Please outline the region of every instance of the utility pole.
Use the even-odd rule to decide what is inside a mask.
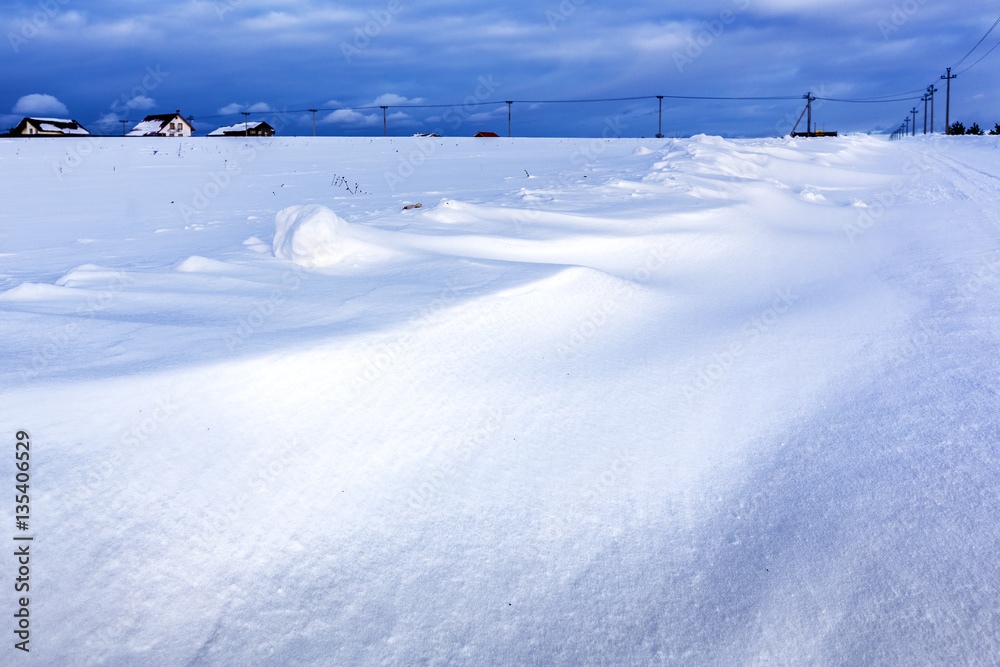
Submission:
[[[513,101],[505,101],[508,106],[508,137],[511,138],[511,110]]]
[[[312,114],[313,134],[314,138],[316,135],[316,122],[315,115],[318,110],[316,109],[309,109],[309,110]]]
[[[123,123],[122,124],[122,136],[126,136],[126,124],[130,121],[126,120],[120,120],[119,122]]]
[[[947,76],[943,75],[939,78],[946,79],[947,83],[946,88],[946,126],[945,133],[950,135],[950,83],[951,79],[957,78],[957,75],[952,75],[950,66],[947,69]]]
[[[380,107],[383,111],[384,136],[387,136],[387,125],[386,114],[387,106],[382,105],[384,106],[380,106]]]
[[[918,113],[917,108],[913,107],[911,110],[911,114],[913,119],[912,134],[915,138],[916,132],[916,117]]]
[[[657,96],[659,103],[659,113],[658,132],[655,138],[663,138],[662,129],[662,100],[664,96],[658,94]]]
[[[938,89],[935,88],[933,84],[927,88],[930,99],[930,133],[933,134],[934,132],[934,94]]]
[[[249,137],[248,128],[248,120],[249,112],[240,112],[244,117],[244,121],[245,137]]]
[[[925,136],[927,133],[927,104],[929,99],[929,95],[925,93],[921,100],[924,102],[924,109],[923,114],[924,118],[923,133]]]
[[[905,120],[905,126],[904,135],[909,135],[909,129],[910,119],[908,115]]]
[[[811,91],[804,97],[807,101],[807,134],[815,133],[812,126],[811,115],[811,102],[817,98],[811,95]]]

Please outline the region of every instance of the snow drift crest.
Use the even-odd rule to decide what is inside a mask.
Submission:
[[[386,248],[360,239],[358,229],[325,206],[317,204],[290,206],[278,212],[275,217],[275,234],[272,246],[275,257],[288,260],[305,267],[326,267],[349,262],[353,265],[356,260],[367,260],[382,259],[391,254]]]
[[[275,234],[273,242],[273,250],[275,257],[289,260],[297,264],[308,267],[330,266],[344,259],[350,235],[348,223],[327,207],[315,204],[290,206],[278,212],[275,217]]]

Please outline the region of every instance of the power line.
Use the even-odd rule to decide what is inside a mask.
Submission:
[[[851,103],[889,103],[901,101],[920,100],[921,96],[909,96],[907,97],[899,97],[891,99],[848,99],[834,98],[818,97],[814,99],[830,102]]]
[[[951,67],[954,69],[960,65],[968,58],[1000,23],[1000,16],[996,20],[980,40],[957,62]]]
[[[537,104],[576,103],[589,103],[619,101],[628,101],[654,99],[662,98],[688,100],[746,101],[775,100],[792,100],[801,99],[801,96],[757,96],[753,97],[743,96],[733,96],[729,97],[713,96],[656,95],[616,98],[588,99],[546,100],[514,100],[514,102]]]
[[[646,95],[638,96],[607,98],[530,100],[502,100],[475,102],[470,101],[438,104],[361,105],[357,106],[319,107],[304,109],[276,110],[260,111],[259,115],[311,112],[353,110],[360,111],[392,108],[397,109],[415,109],[496,106],[514,103],[525,104],[575,104],[632,101],[659,99],[726,101],[781,101],[801,99],[801,95],[771,96],[716,96],[694,95]],[[919,97],[900,97],[924,89],[883,97],[893,97],[896,99],[865,98],[861,99],[818,98],[826,101],[841,102],[887,102],[917,99]],[[213,114],[196,116],[199,121],[233,116],[243,112],[235,112],[228,114]]]
[[[971,69],[980,62],[984,59],[991,53],[1000,45],[1000,41],[996,44],[977,60],[973,63],[967,67],[956,73],[956,75],[966,72]]]
[[[887,101],[897,101],[911,99],[903,96],[924,92],[924,88],[920,89],[885,95],[862,98],[843,99],[835,98],[817,98],[829,101],[852,102],[859,102],[880,101],[887,100],[887,98],[899,98]]]

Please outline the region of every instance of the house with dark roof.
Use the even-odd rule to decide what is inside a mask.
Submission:
[[[171,137],[191,137],[195,128],[177,111],[177,113],[152,115],[147,116],[132,129],[126,136],[137,137],[152,137],[156,136]]]
[[[25,117],[11,132],[11,136],[86,136],[91,134],[83,127],[76,121],[69,119],[41,118]]]
[[[474,137],[488,137],[495,138],[500,136],[497,133],[488,131],[480,131],[475,134]]]
[[[209,133],[208,136],[269,136],[274,136],[275,132],[274,128],[264,121],[250,121],[248,122],[242,122],[235,125],[221,127]]]

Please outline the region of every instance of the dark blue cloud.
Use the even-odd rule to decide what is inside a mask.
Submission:
[[[284,133],[312,133],[311,108],[326,108],[331,100],[354,111],[317,113],[317,130],[324,134],[380,134],[382,127],[381,109],[365,109],[384,95],[456,106],[451,109],[391,108],[390,134],[435,131],[464,135],[483,129],[506,133],[506,100],[582,99],[652,95],[800,96],[808,91],[827,97],[860,98],[924,88],[964,55],[996,19],[996,7],[985,1],[964,2],[961,8],[919,0],[865,2],[850,0],[720,0],[706,3],[634,2],[619,4],[591,0],[491,3],[407,0],[341,3],[238,0],[202,0],[177,3],[106,2],[86,6],[71,0],[5,3],[0,19],[7,65],[0,75],[0,122],[9,122],[19,98],[34,94],[53,95],[81,122],[121,128],[115,121],[179,109],[195,118],[200,132],[243,119],[237,111],[249,109],[272,120],[267,109],[292,111],[282,118]],[[601,135],[612,124],[628,136],[653,135],[658,127],[656,99],[615,103],[514,105],[512,128],[517,135]],[[663,131],[669,136],[708,132],[739,137],[782,133],[801,107],[800,100],[727,102],[664,100]],[[1000,117],[996,87],[998,51],[954,81],[953,117],[991,127]],[[831,129],[861,131],[895,127],[915,103],[885,104],[825,103],[817,109],[817,121]],[[999,29],[963,67],[1000,40]]]

